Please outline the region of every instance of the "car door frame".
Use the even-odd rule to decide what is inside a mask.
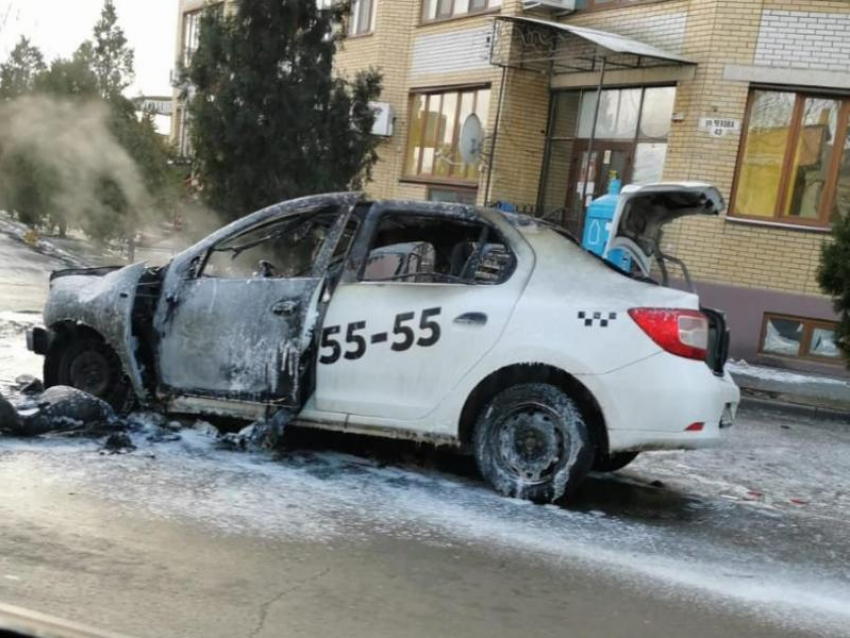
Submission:
[[[276,204],[238,220],[210,235],[174,258],[167,268],[160,297],[153,323],[157,343],[153,346],[158,398],[173,403],[189,405],[193,399],[213,405],[217,403],[228,404],[240,403],[268,407],[298,409],[309,395],[300,381],[309,377],[309,370],[315,357],[313,333],[321,317],[320,307],[327,302],[326,280],[327,270],[337,244],[342,236],[354,209],[362,196],[358,193],[341,193],[307,197]],[[206,260],[214,247],[253,228],[332,206],[338,207],[340,215],[313,264],[312,275],[318,280],[301,312],[299,359],[295,389],[286,392],[287,396],[269,397],[259,400],[254,396],[241,396],[232,393],[171,386],[163,382],[159,347],[180,302],[180,295],[187,282],[196,281],[201,273]],[[231,413],[235,410],[221,410]]]

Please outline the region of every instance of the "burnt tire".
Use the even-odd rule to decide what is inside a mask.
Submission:
[[[640,452],[622,452],[598,457],[594,462],[592,470],[598,472],[614,472],[624,468],[637,458]]]
[[[474,451],[479,472],[496,491],[506,496],[524,499],[539,503],[549,503],[571,494],[590,470],[595,454],[595,449],[584,418],[578,405],[566,392],[552,385],[541,383],[530,383],[512,386],[498,393],[479,415],[474,432]]]
[[[105,401],[118,413],[127,413],[133,406],[133,396],[131,387],[116,353],[103,341],[94,337],[83,336],[53,344],[47,354],[44,365],[44,377],[45,387],[68,386],[84,391]]]

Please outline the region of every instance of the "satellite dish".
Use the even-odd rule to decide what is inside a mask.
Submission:
[[[478,162],[481,158],[483,149],[484,135],[484,131],[480,120],[478,116],[474,114],[470,114],[463,123],[460,134],[459,141],[459,153],[464,163],[472,164]]]

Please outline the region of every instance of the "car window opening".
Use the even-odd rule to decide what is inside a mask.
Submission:
[[[514,265],[514,256],[496,231],[487,224],[404,214],[391,214],[381,217],[360,281],[378,282],[435,283],[454,283],[472,285],[490,285],[502,283],[510,276]]]
[[[201,277],[232,279],[275,278],[298,278],[311,276],[316,258],[326,241],[329,233],[339,216],[338,211],[318,212],[314,211],[250,229],[238,236],[221,243],[212,249],[204,265]]]

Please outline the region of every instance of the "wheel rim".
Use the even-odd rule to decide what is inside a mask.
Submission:
[[[69,376],[72,386],[95,396],[103,396],[108,388],[111,377],[111,370],[109,362],[102,353],[91,350],[79,354],[72,362],[69,369]]]
[[[496,424],[494,437],[495,451],[501,465],[523,484],[536,485],[547,482],[564,467],[568,460],[567,453],[570,443],[569,434],[561,417],[543,404],[527,403],[515,407],[504,415]]]

